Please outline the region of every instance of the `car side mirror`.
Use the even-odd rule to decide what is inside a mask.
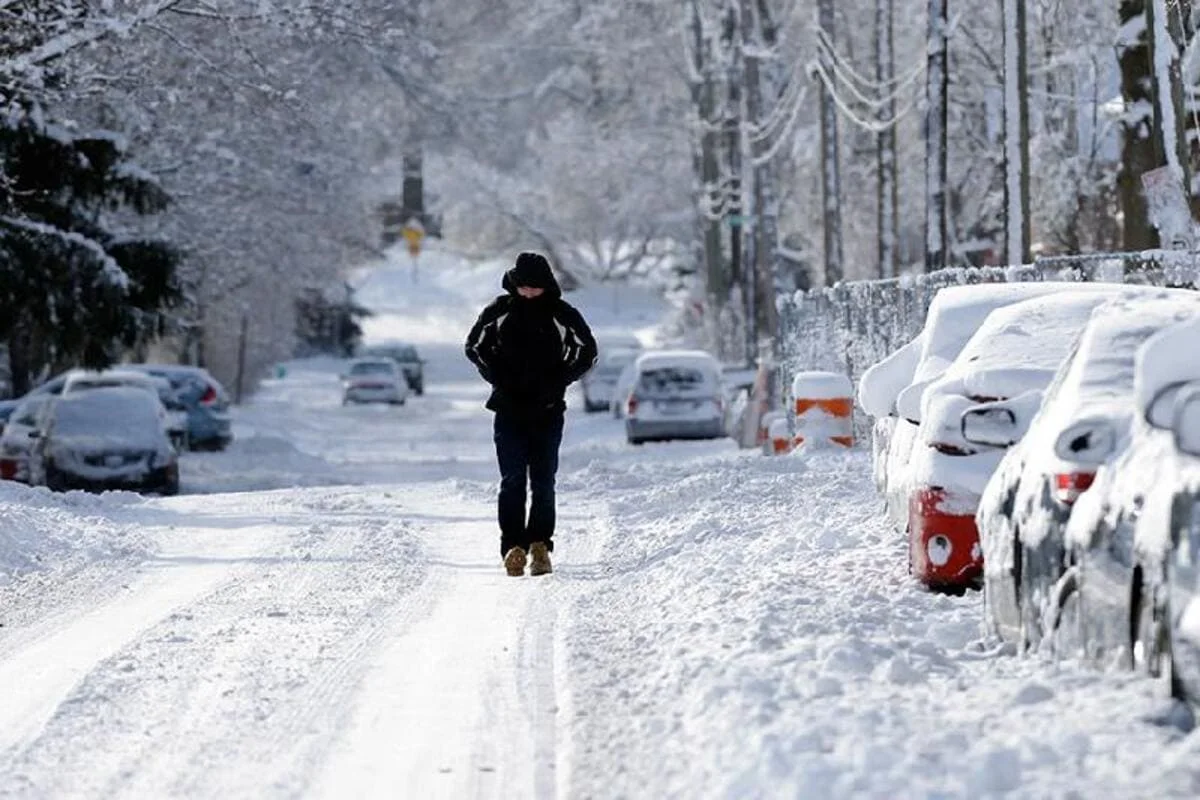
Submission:
[[[1054,451],[1057,457],[1066,462],[1093,465],[1101,464],[1112,454],[1116,445],[1116,432],[1111,423],[1103,418],[1078,422],[1070,426],[1059,435],[1054,447]]]
[[[919,424],[921,417],[921,403],[924,390],[929,386],[927,382],[911,384],[899,393],[896,399],[895,406],[896,414],[914,424]]]
[[[1178,450],[1188,455],[1200,457],[1200,388],[1192,388],[1185,394],[1181,395],[1175,408],[1173,429],[1175,443]]]
[[[1147,423],[1156,429],[1165,430],[1172,427],[1176,402],[1187,383],[1180,382],[1166,386],[1157,393],[1145,408],[1144,417]]]
[[[961,421],[962,439],[972,444],[1001,448],[1008,448],[1020,438],[1016,415],[1012,409],[1002,406],[971,407],[962,413]]]

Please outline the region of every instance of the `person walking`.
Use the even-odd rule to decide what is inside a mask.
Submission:
[[[561,290],[547,259],[539,253],[521,252],[502,280],[503,293],[483,310],[466,338],[465,354],[492,388],[485,407],[494,412],[494,441],[501,476],[498,503],[501,554],[508,576],[523,576],[528,558],[531,576],[550,573],[556,520],[555,479],[564,425],[566,387],[584,375],[595,363],[598,349],[592,333],[579,311],[562,299]],[[530,503],[526,518],[527,486]]]

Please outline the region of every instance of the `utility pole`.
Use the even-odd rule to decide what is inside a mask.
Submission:
[[[707,290],[708,315],[711,320],[719,320],[728,298],[728,278],[722,251],[722,220],[723,196],[720,185],[719,133],[715,130],[717,98],[711,33],[706,30],[699,0],[686,0],[690,14],[692,69],[691,95],[698,129],[695,139],[694,172],[698,184],[696,191],[698,237],[697,242],[699,261],[703,264]]]
[[[825,286],[832,286],[844,278],[840,202],[840,184],[837,117],[838,112],[830,84],[836,79],[831,55],[835,43],[834,26],[834,0],[819,0],[818,11],[818,27],[825,38],[827,47],[821,49],[820,59],[824,68],[820,105],[821,126],[825,277]]]
[[[1005,263],[1009,265],[1026,264],[1031,262],[1031,239],[1029,205],[1029,148],[1028,69],[1026,21],[1026,0],[1003,0],[1004,111],[1005,237]]]
[[[948,47],[948,0],[928,0],[926,99],[927,103],[925,125],[926,147],[926,271],[931,272],[949,266],[949,246],[947,200],[947,165],[948,81],[947,59]]]
[[[752,300],[746,296],[744,289],[746,285],[743,262],[743,229],[746,219],[745,205],[743,195],[743,125],[744,115],[743,102],[744,56],[741,28],[742,21],[737,0],[727,0],[724,38],[728,55],[728,78],[725,126],[727,161],[727,218],[730,229],[730,283],[743,289],[743,320],[742,333],[744,351],[750,339]]]
[[[898,217],[898,170],[895,128],[896,105],[894,95],[894,39],[893,0],[875,0],[875,43],[876,81],[888,94],[888,100],[879,108],[877,118],[881,126],[877,136],[877,223],[879,278],[889,278],[897,275]]]

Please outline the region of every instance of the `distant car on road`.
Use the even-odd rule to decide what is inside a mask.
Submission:
[[[361,352],[361,357],[390,358],[400,366],[409,388],[420,397],[424,392],[424,370],[425,360],[420,357],[415,346],[400,342],[383,342],[367,346]]]
[[[409,388],[400,366],[392,358],[362,358],[351,362],[342,376],[343,388],[342,404],[380,402],[403,406],[408,396]]]
[[[160,401],[142,389],[123,386],[99,388],[63,395],[48,402],[39,415],[37,427],[31,434],[34,442],[29,459],[30,482],[57,491],[76,489],[99,491],[120,489],[175,494],[179,491],[178,455],[167,435]]]
[[[650,440],[719,438],[726,435],[725,420],[725,400],[721,377],[721,365],[714,356],[701,351],[661,351],[642,354],[635,363],[633,386],[626,402],[626,439],[634,445]]]
[[[580,382],[586,412],[604,411],[610,408],[621,374],[625,368],[634,362],[640,354],[640,350],[628,348],[602,350],[593,369],[583,376]]]

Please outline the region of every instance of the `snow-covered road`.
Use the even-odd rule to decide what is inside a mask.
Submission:
[[[232,450],[187,458],[182,497],[146,500],[129,494],[55,496],[18,487],[0,489],[0,797],[684,797],[1191,797],[1200,792],[1194,737],[1150,720],[1162,705],[1147,681],[997,654],[980,637],[980,597],[946,598],[923,593],[906,577],[902,544],[883,521],[865,452],[822,452],[772,459],[738,451],[728,442],[625,446],[619,422],[571,411],[560,473],[560,534],[554,576],[513,580],[500,571],[494,522],[495,470],[483,389],[459,354],[460,336],[498,278],[496,267],[470,270],[446,258],[425,287],[406,286],[402,267],[364,277],[363,299],[379,311],[370,333],[415,339],[430,360],[429,392],[401,408],[341,408],[334,361],[296,362],[241,411]],[[606,296],[582,303],[593,320],[654,322],[655,308]]]

